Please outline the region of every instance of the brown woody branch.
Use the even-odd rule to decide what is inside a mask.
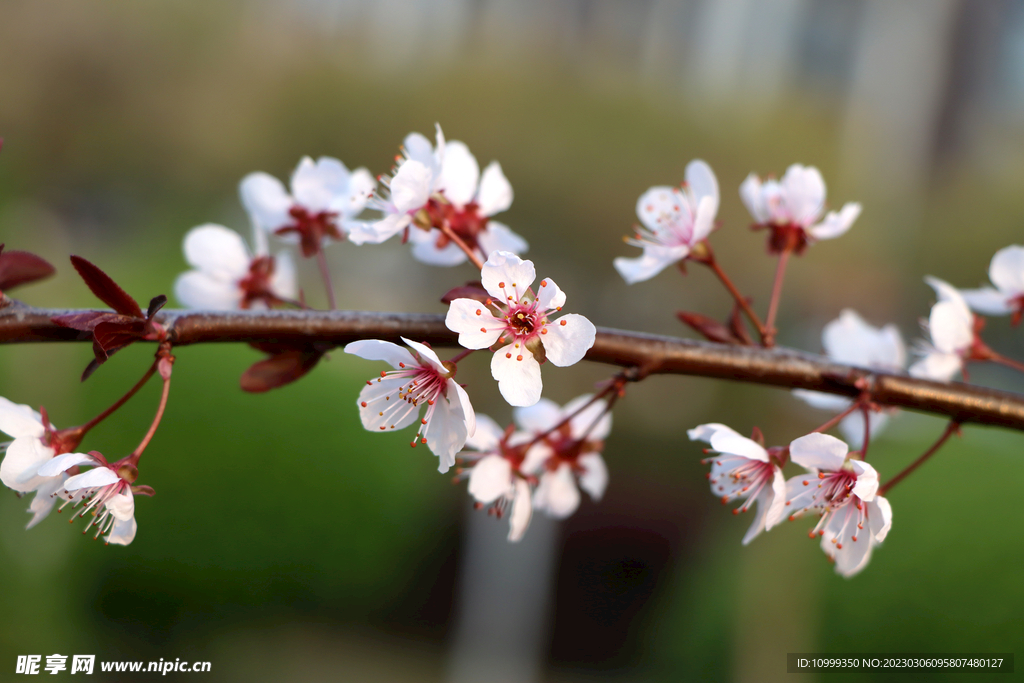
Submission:
[[[945,384],[839,364],[820,356],[782,348],[766,349],[705,342],[598,327],[596,342],[585,358],[591,361],[635,369],[634,378],[655,374],[679,374],[719,378],[791,388],[800,388],[853,397],[860,396],[865,382],[873,402],[944,416],[957,422],[1000,426],[1024,431],[1024,395],[957,383]],[[342,345],[355,340],[371,338],[399,342],[402,336],[440,347],[457,347],[457,335],[446,328],[443,315],[344,311],[195,312],[163,311],[155,318],[169,330],[174,346],[217,342],[276,343],[300,346],[314,344]],[[0,343],[89,341],[89,335],[55,325],[50,318],[80,311],[33,308],[8,299],[0,303]]]

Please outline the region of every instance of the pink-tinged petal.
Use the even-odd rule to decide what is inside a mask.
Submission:
[[[719,205],[719,189],[716,177],[709,165],[701,159],[690,161],[686,168],[685,175],[687,184],[699,207],[705,198],[711,199],[710,210],[712,221]]]
[[[959,352],[969,347],[974,340],[973,318],[966,308],[953,301],[941,301],[933,306],[929,318],[928,330],[933,344],[939,351],[947,353]]]
[[[811,237],[818,240],[832,239],[845,234],[860,215],[862,208],[859,203],[846,203],[839,213],[833,211],[829,212],[821,222],[807,229]]]
[[[482,284],[485,289],[492,297],[506,305],[519,301],[535,280],[536,274],[533,261],[525,260],[510,252],[498,251],[490,254],[481,271]]]
[[[855,450],[859,450],[863,447],[864,427],[863,411],[858,410],[843,418],[839,425],[840,430],[848,444]],[[882,432],[889,419],[889,415],[883,412],[869,412],[870,438],[874,439]]]
[[[434,411],[422,435],[427,439],[427,445],[431,452],[438,456],[439,460],[438,472],[446,473],[455,462],[455,455],[462,450],[468,437],[467,421],[462,409],[464,407],[457,401],[453,402],[439,397],[433,407]]]
[[[247,175],[240,184],[240,197],[243,205],[256,225],[264,230],[273,231],[290,224],[292,220],[289,212],[294,202],[282,183],[276,178],[265,173],[259,172]]]
[[[884,541],[892,525],[892,510],[889,501],[884,497],[879,495],[868,503],[868,519],[870,531],[876,542],[880,543]]]
[[[963,299],[972,310],[987,315],[1005,315],[1014,310],[1007,295],[990,287],[968,290],[960,290]]]
[[[39,437],[22,437],[14,440],[8,447],[0,467],[0,481],[9,488],[22,493],[34,490],[43,484],[49,478],[38,474],[39,468],[54,458],[54,449],[44,445]]]
[[[126,489],[125,493],[113,495],[104,505],[110,512],[115,519],[122,521],[127,521],[133,517],[135,509],[134,498],[131,489]]]
[[[537,294],[537,302],[540,309],[546,311],[558,309],[565,305],[566,295],[551,278],[544,278],[540,283]]]
[[[748,481],[738,478],[732,477],[731,473],[738,468],[749,464],[750,459],[739,455],[720,454],[711,459],[711,468],[709,482],[711,493],[719,498],[739,496],[743,494],[744,498],[748,497],[749,493]]]
[[[741,199],[756,223],[767,223],[771,217],[769,210],[764,200],[762,189],[762,184],[759,177],[755,174],[751,172],[741,185],[739,191]]]
[[[281,298],[294,300],[297,296],[298,292],[295,265],[291,254],[287,252],[280,252],[275,255],[275,270],[270,282],[271,289],[275,295]]]
[[[520,471],[526,474],[536,474],[542,471],[545,465],[553,455],[553,450],[545,443],[541,442],[529,448],[523,462],[520,466]]]
[[[528,244],[525,239],[513,231],[506,225],[497,221],[489,220],[486,229],[479,234],[477,238],[481,251],[487,256],[497,251],[504,251],[516,254],[522,254],[528,251]]]
[[[194,270],[179,275],[174,285],[175,296],[180,303],[187,308],[226,311],[239,309],[243,298],[243,292],[236,281],[218,279],[207,273]]]
[[[736,455],[763,462],[769,462],[769,457],[767,451],[757,443],[730,430],[717,430],[711,437],[709,442],[712,448],[720,453]]]
[[[785,497],[788,504],[786,508],[787,513],[795,517],[801,515],[814,501],[814,497],[818,490],[818,480],[812,475],[804,474],[793,477],[786,481],[786,490]]]
[[[409,378],[388,377],[371,380],[369,384],[364,385],[357,401],[361,421],[365,429],[372,432],[388,432],[403,429],[418,419],[422,406],[415,406],[399,397],[400,389],[405,387],[410,380]]]
[[[514,485],[514,495],[510,520],[509,542],[517,542],[521,540],[530,523],[532,515],[532,503],[529,485],[522,479],[517,478]]]
[[[85,472],[68,478],[63,488],[68,491],[74,491],[81,489],[106,486],[112,484],[117,483],[120,479],[116,473],[107,467],[96,467]]]
[[[596,453],[588,453],[581,456],[578,460],[579,466],[583,468],[583,473],[579,477],[579,486],[590,495],[591,499],[597,502],[601,500],[606,489],[609,477],[606,465],[601,455]]]
[[[365,209],[370,197],[376,189],[376,182],[372,174],[365,168],[359,168],[351,172],[347,186],[343,193],[334,198],[329,209],[338,212],[344,217],[356,216]]]
[[[127,546],[132,542],[137,532],[137,522],[133,517],[125,521],[119,520],[115,522],[110,533],[103,539],[108,543]]]
[[[58,491],[63,490],[65,481],[68,477],[65,474],[55,477],[44,483],[38,488],[27,511],[33,515],[32,519],[26,524],[26,529],[31,529],[46,517],[50,513],[58,498]]]
[[[717,206],[710,197],[704,197],[700,201],[696,208],[694,222],[691,234],[687,242],[692,245],[704,239],[712,232],[717,209]]]
[[[580,504],[580,495],[569,464],[562,464],[556,471],[544,473],[534,494],[533,504],[537,509],[545,511],[549,516],[559,519],[563,519],[573,514]]]
[[[482,414],[476,414],[476,428],[473,434],[468,437],[466,446],[480,452],[492,452],[497,450],[500,440],[504,436],[504,431],[493,419],[486,415]]]
[[[802,226],[808,226],[815,222],[821,214],[824,207],[826,190],[824,182],[818,169],[814,167],[805,167],[799,164],[792,164],[781,180],[781,184],[787,208],[793,221]]]
[[[242,238],[238,233],[223,226],[214,224],[204,224],[190,230],[185,237],[183,249],[186,261],[191,265],[217,279],[229,281],[234,281],[243,277],[248,273],[251,260],[251,255],[247,246]]]
[[[40,414],[26,405],[16,404],[5,398],[0,396],[0,432],[4,432],[15,439],[23,437],[42,437],[45,431]]]
[[[706,423],[698,426],[687,431],[688,436],[691,441],[699,440],[709,443],[711,438],[716,431],[723,430],[738,436],[740,435],[724,424],[718,423]]]
[[[813,407],[819,409],[840,412],[849,407],[851,403],[851,399],[845,397],[807,390],[797,389],[791,391],[793,395]]]
[[[453,380],[448,379],[448,393],[447,397],[453,406],[453,411],[457,407],[461,413],[466,426],[467,438],[472,437],[476,430],[476,415],[468,396],[468,394],[463,387]]]
[[[787,488],[786,481],[780,468],[776,467],[773,470],[773,478],[769,495],[767,487],[761,495],[766,495],[767,506],[767,513],[765,517],[765,531],[769,530],[774,526],[782,522],[786,519],[786,498]]]
[[[1024,294],[1024,246],[1012,245],[997,251],[990,264],[989,273],[990,280],[1000,291],[1009,296]]]
[[[440,187],[443,191],[446,198],[453,204],[461,208],[473,200],[476,194],[480,176],[479,166],[476,159],[465,144],[460,141],[450,141],[446,146],[442,169],[442,174]]]
[[[607,403],[603,400],[599,400],[590,404],[586,409],[580,410],[584,405],[591,401],[593,394],[585,394],[570,401],[561,410],[563,417],[581,411],[570,420],[570,433],[573,438],[580,439],[586,434],[589,440],[602,440],[610,434],[612,420],[611,413],[606,411]]]
[[[678,188],[663,186],[656,186],[648,189],[637,201],[636,210],[638,218],[647,229],[659,237],[668,240],[684,235],[688,236],[692,233],[693,217],[688,199]]]
[[[451,301],[445,322],[449,329],[459,334],[459,344],[465,348],[476,349],[481,349],[489,347],[497,341],[506,327],[505,322],[494,317],[485,305],[475,300],[462,298]]]
[[[912,377],[943,382],[949,382],[963,368],[963,358],[958,354],[935,351],[925,355],[922,359],[910,366],[908,372]]]
[[[642,256],[633,258],[618,257],[613,260],[613,265],[627,284],[633,284],[650,279],[669,266],[686,257],[690,252],[689,246],[684,245],[671,247],[649,244],[644,244]]]
[[[309,157],[303,157],[293,173],[291,179],[292,194],[296,202],[312,212],[332,210],[338,198],[347,198],[350,175],[348,170],[340,160],[328,157],[321,157],[315,162]]]
[[[420,358],[423,362],[416,362],[417,365],[428,366],[432,366],[437,370],[443,374],[448,372],[448,370],[434,351],[429,347],[422,343],[411,340],[404,337],[399,338],[414,351]]]
[[[517,349],[511,344],[498,350],[492,357],[491,366],[492,377],[497,381],[500,393],[511,406],[531,406],[540,399],[542,388],[540,365],[531,353],[524,348]]]
[[[824,552],[835,559],[836,573],[846,578],[854,576],[866,567],[870,560],[873,543],[870,533],[859,536],[857,541],[852,541],[852,537],[848,536],[844,541],[842,549],[838,549],[836,544],[831,542],[836,536],[831,532],[827,531],[822,537],[821,546]]]
[[[433,185],[433,174],[429,168],[417,161],[410,160],[403,162],[390,183],[391,200],[398,212],[405,213],[417,210],[427,204]]]
[[[478,211],[483,216],[491,216],[509,209],[513,200],[513,189],[503,172],[500,165],[497,161],[492,161],[485,169],[480,180],[479,189],[477,196]]]
[[[465,252],[453,242],[448,242],[444,248],[439,249],[436,245],[442,233],[433,227],[429,232],[417,229],[413,230],[410,234],[410,242],[412,242],[412,254],[415,259],[426,264],[442,267],[452,267],[464,263],[467,259]]]
[[[507,459],[498,455],[490,455],[481,459],[472,469],[469,476],[468,491],[477,501],[486,505],[503,496],[511,497],[515,492],[513,486],[511,464]]]
[[[586,353],[594,344],[596,337],[596,327],[584,316],[576,314],[568,314],[546,325],[547,334],[541,337],[547,360],[560,367],[570,366],[582,360]]]
[[[812,433],[794,440],[790,445],[790,455],[793,462],[806,468],[834,472],[842,469],[848,452],[848,445],[833,436],[819,433]]]
[[[877,471],[869,464],[865,462],[852,459],[851,464],[857,477],[852,493],[866,502],[870,502],[875,496],[879,487],[879,479]]]
[[[344,352],[355,355],[366,360],[381,361],[387,362],[395,369],[401,368],[403,364],[407,367],[419,365],[416,360],[408,350],[396,344],[380,340],[360,340],[345,345]]]
[[[552,428],[564,418],[563,411],[553,400],[543,398],[528,407],[516,408],[513,412],[513,420],[519,428],[534,435],[538,435]]]
[[[38,473],[40,476],[49,477],[55,476],[77,465],[83,465],[98,466],[100,463],[92,456],[81,453],[67,453],[52,458],[40,467]]]

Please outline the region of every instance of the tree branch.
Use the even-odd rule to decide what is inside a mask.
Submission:
[[[861,395],[865,382],[872,402],[944,416],[957,422],[998,426],[1024,431],[1024,395],[957,383],[946,384],[837,364],[820,356],[782,348],[768,349],[712,343],[603,328],[598,328],[596,342],[585,358],[590,361],[638,369],[638,374],[680,374],[737,380],[752,383],[813,390],[855,398]],[[445,327],[443,315],[346,311],[280,311],[196,312],[171,310],[161,312],[156,319],[170,331],[170,340],[175,346],[219,342],[264,342],[303,345],[316,343],[338,345],[369,338],[400,342],[400,336],[440,347],[457,347],[457,335]],[[33,308],[9,299],[0,302],[0,343],[89,341],[90,335],[53,324],[51,317],[84,311]]]

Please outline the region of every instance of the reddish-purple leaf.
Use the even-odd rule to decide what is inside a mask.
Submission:
[[[94,327],[93,332],[94,350],[98,359],[102,356],[108,357],[118,350],[144,337],[146,329],[145,320],[134,320],[130,323],[116,322],[101,322]]]
[[[450,290],[441,298],[441,302],[445,304],[449,304],[454,300],[460,298],[466,298],[485,303],[490,297],[482,285],[481,281],[472,281],[460,286],[456,287]]]
[[[90,361],[90,362],[85,369],[82,374],[80,381],[84,382],[85,381],[98,369],[102,362],[95,358]]]
[[[722,323],[710,317],[695,313],[680,311],[676,315],[683,323],[689,326],[707,339],[711,341],[735,344],[738,342],[730,329]]]
[[[742,315],[740,307],[735,305],[729,320],[729,327],[736,339],[745,345],[753,345],[754,343],[746,328],[745,321]]]
[[[162,308],[166,305],[167,301],[166,295],[159,295],[151,300],[148,307],[146,318],[149,320]]]
[[[0,291],[11,289],[53,275],[55,271],[54,267],[42,258],[25,251],[11,251],[3,252],[4,245],[0,245]]]
[[[101,300],[119,313],[138,318],[143,318],[143,313],[137,302],[118,285],[105,273],[95,265],[83,258],[72,255],[70,258],[73,265],[92,292]]]
[[[244,391],[252,393],[259,393],[286,385],[297,380],[309,372],[319,361],[322,357],[324,352],[319,350],[308,350],[289,349],[273,355],[255,363],[242,374],[240,381],[240,386]]]
[[[119,314],[100,311],[87,311],[89,312],[75,313],[52,317],[51,321],[60,326],[74,329],[85,332],[90,332],[99,324],[105,322],[130,322],[136,320],[134,317],[124,316]]]

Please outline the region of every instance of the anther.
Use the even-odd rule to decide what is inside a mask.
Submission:
[[[362,403],[361,401],[361,406],[365,408],[366,406],[367,408],[367,402],[363,401]]]
[[[560,320],[562,321],[559,321],[561,326],[565,326],[567,324],[565,320]]]
[[[517,361],[521,361],[523,360],[523,356],[518,354],[516,359]]]

